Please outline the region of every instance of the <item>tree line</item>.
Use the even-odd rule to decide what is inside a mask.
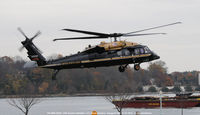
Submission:
[[[2,56],[4,57],[0,57],[0,95],[21,95],[28,94],[35,95],[42,94],[40,95],[55,94],[66,94],[89,93],[118,93],[122,91],[131,92],[129,93],[138,92],[143,92],[142,87],[148,85],[155,85],[159,87],[163,87],[164,88],[168,86],[180,85],[191,86],[198,86],[198,77],[197,75],[198,71],[184,72],[176,72],[168,73],[167,68],[165,62],[161,61],[157,61],[149,64],[148,69],[142,69],[138,71],[134,71],[132,67],[128,66],[128,67],[124,73],[118,72],[118,67],[104,67],[100,68],[78,69],[72,69],[64,70],[60,71],[57,77],[57,81],[52,81],[51,77],[53,70],[46,69],[40,68],[24,68],[24,66],[27,62],[18,56],[13,58],[6,56]]]

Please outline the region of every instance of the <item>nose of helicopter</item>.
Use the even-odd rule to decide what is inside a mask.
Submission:
[[[151,55],[152,60],[160,59],[160,55],[159,57],[156,53],[152,52],[152,57]]]

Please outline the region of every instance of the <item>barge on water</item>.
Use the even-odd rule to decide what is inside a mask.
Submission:
[[[200,95],[196,96],[191,96],[191,94],[179,94],[173,97],[162,97],[162,101],[160,101],[160,98],[158,97],[152,97],[148,96],[142,97],[135,97],[130,99],[124,100],[113,100],[112,103],[116,106],[122,108],[159,108],[160,106],[160,102],[163,102],[162,103],[162,107],[165,108],[185,108],[200,107]]]

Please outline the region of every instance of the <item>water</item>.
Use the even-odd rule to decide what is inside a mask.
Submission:
[[[97,111],[98,115],[101,114],[101,115],[105,114],[110,115],[114,115],[118,114],[117,110],[113,107],[115,106],[103,98],[105,97],[97,96],[86,96],[84,97],[62,97],[46,98],[42,98],[42,102],[38,104],[33,106],[30,111],[29,115],[65,115],[69,114],[74,115],[82,114],[91,115],[92,110],[93,111]],[[21,111],[12,106],[8,104],[7,99],[0,99],[0,115],[23,115]],[[128,115],[132,115],[136,113],[138,111],[143,115],[160,115],[160,109],[123,109],[123,112],[127,113]],[[163,115],[181,115],[181,109],[163,109],[162,111]],[[200,108],[193,108],[191,109],[183,109],[184,115],[200,115]]]

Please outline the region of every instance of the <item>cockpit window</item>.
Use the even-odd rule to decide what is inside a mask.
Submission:
[[[140,50],[136,48],[135,50],[134,48],[134,53],[135,55],[139,55],[140,54]]]
[[[150,49],[148,47],[144,47],[145,54],[146,53],[150,53]]]
[[[150,51],[148,47],[139,47],[141,48],[136,48],[134,49],[134,53],[132,54],[137,55],[150,53]]]
[[[145,52],[143,48],[140,48],[140,54],[144,54]]]

